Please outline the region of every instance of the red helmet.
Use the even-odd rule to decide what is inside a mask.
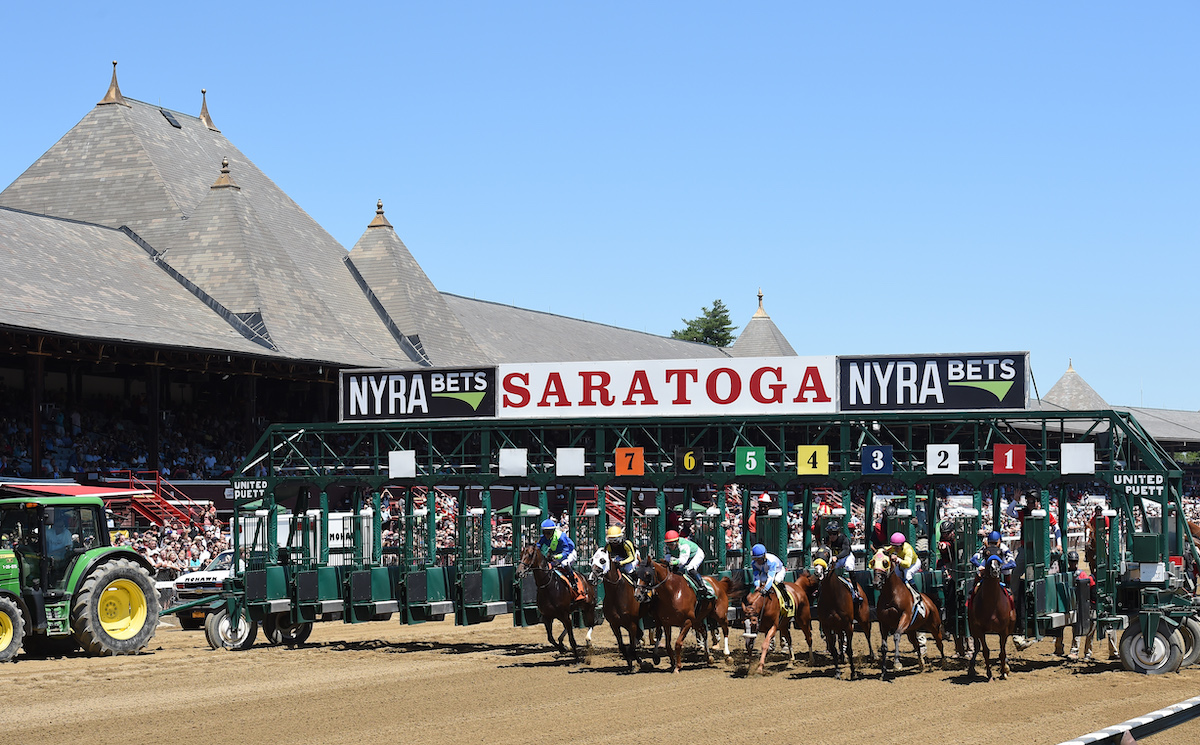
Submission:
[[[674,542],[679,540],[679,535],[677,531],[673,530],[670,530],[665,533],[665,542],[669,543]]]

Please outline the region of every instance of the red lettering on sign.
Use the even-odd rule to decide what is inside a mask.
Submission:
[[[643,405],[657,405],[658,402],[653,395],[647,375],[644,370],[636,370],[633,375],[628,392],[627,397],[623,400],[622,404],[626,406],[635,405],[634,396],[641,396],[642,399],[640,403]]]
[[[580,406],[595,406],[597,402],[593,401],[593,394],[598,392],[600,396],[600,404],[607,407],[614,403],[615,397],[608,392],[607,387],[611,382],[611,376],[608,372],[598,371],[589,371],[578,373],[583,382],[583,391]]]
[[[729,368],[719,368],[714,370],[707,376],[706,383],[706,390],[708,398],[715,403],[722,404],[722,405],[731,403],[737,399],[740,394],[742,384],[737,372]],[[729,376],[730,386],[729,395],[725,398],[719,398],[717,391],[717,383],[718,377],[723,374]]]
[[[793,400],[794,403],[806,403],[811,401],[805,393],[811,393],[815,396],[811,400],[812,402],[827,403],[832,401],[826,392],[818,367],[808,366],[805,371],[798,394]]]
[[[783,403],[783,394],[786,384],[778,382],[766,386],[771,392],[770,398],[766,396],[762,389],[762,377],[767,373],[773,373],[776,381],[780,381],[782,377],[782,369],[777,367],[758,368],[750,378],[749,390],[755,401],[764,404]]]
[[[503,378],[503,386],[505,393],[503,401],[505,407],[520,408],[527,406],[530,401],[530,394],[526,387],[529,383],[529,375],[525,373],[510,373]],[[508,394],[513,394],[517,398],[510,398]],[[518,385],[516,381],[519,381],[525,385]]]
[[[556,372],[549,373],[542,398],[537,405],[539,407],[548,407],[552,405],[556,407],[570,406],[571,404],[567,397],[560,374]],[[549,400],[552,396],[557,399],[557,403],[551,404]]]
[[[698,370],[668,369],[666,372],[666,382],[671,382],[672,378],[676,378],[677,394],[671,404],[680,405],[686,405],[692,403],[688,397],[687,384],[689,377],[693,383],[698,381]]]

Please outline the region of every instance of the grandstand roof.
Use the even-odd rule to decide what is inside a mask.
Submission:
[[[796,352],[763,308],[763,294],[760,287],[758,295],[759,307],[737,339],[727,350],[732,357],[762,357],[795,356]]]
[[[216,129],[204,99],[200,116],[192,116],[123,96],[114,69],[106,96],[0,195],[0,229],[5,249],[18,257],[9,262],[4,280],[12,291],[0,304],[0,325],[22,330],[95,340],[224,352],[361,367],[447,366],[515,361],[559,361],[721,356],[721,350],[630,330],[439,293],[381,212],[349,253]]]

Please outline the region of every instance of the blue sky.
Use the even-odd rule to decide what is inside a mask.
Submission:
[[[0,182],[7,184],[89,111],[106,89],[114,58],[125,95],[196,115],[203,86],[220,129],[348,249],[358,239],[382,197],[390,221],[440,290],[665,334],[720,297],[740,328],[753,314],[760,285],[772,317],[801,355],[1030,350],[1038,390],[1046,393],[1073,357],[1075,369],[1111,403],[1200,410],[1199,349],[1193,330],[1200,221],[1200,6],[1193,2],[1117,3],[511,3],[463,2],[314,4],[20,3],[6,9],[0,47],[6,82],[0,96]]]

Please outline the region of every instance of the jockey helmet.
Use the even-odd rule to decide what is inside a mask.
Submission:
[[[1068,562],[1079,562],[1079,555],[1077,551],[1072,550],[1068,552],[1067,558]]]
[[[548,518],[541,523],[541,530],[553,530],[558,528],[558,524],[552,519]]]
[[[813,563],[814,568],[818,566],[828,568],[827,562],[823,559],[817,558]]]
[[[903,533],[899,532],[896,532],[891,535],[890,539],[890,543],[894,546],[902,546],[905,542],[905,537]]]
[[[767,552],[765,547],[762,543],[754,544],[751,551],[752,557],[756,559],[765,557]]]
[[[896,517],[898,513],[898,508],[894,505],[889,503],[885,508],[885,515],[889,517]]]
[[[668,530],[664,537],[666,543],[670,543],[675,542],[679,540],[679,535],[677,531],[673,530]]]
[[[1002,535],[997,531],[993,530],[988,534],[987,539],[988,544],[997,544],[1001,541]]]
[[[826,533],[836,533],[841,531],[841,523],[837,520],[831,520],[826,523]]]
[[[623,532],[620,527],[612,526],[607,529],[606,534],[606,540],[610,543],[619,543],[623,537]]]

